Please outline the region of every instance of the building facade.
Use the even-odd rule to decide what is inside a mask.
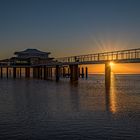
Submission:
[[[53,58],[52,58],[48,56],[52,53],[48,52],[44,52],[36,49],[25,49],[27,50],[16,52],[14,54],[15,56],[11,58],[10,59],[10,64],[21,65],[28,65],[41,64],[45,64],[49,62],[53,61]]]

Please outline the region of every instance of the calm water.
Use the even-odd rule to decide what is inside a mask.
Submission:
[[[76,84],[71,85],[68,79],[62,80],[58,84],[54,81],[32,80],[17,80],[7,79],[0,80],[0,140],[13,139],[13,140],[32,139],[59,140],[77,140],[100,139],[98,140],[107,139],[113,139],[140,140],[140,75],[118,75],[112,76],[112,82],[110,91],[105,91],[104,82],[104,76],[100,75],[94,75],[87,80],[80,80],[78,85]]]

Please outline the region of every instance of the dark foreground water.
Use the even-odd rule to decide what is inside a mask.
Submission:
[[[116,75],[112,77],[112,83],[110,91],[105,91],[104,82],[104,76],[100,75],[94,75],[88,80],[80,80],[79,85],[75,84],[71,85],[67,79],[60,81],[62,82],[57,83],[54,81],[32,80],[17,80],[7,79],[0,80],[0,140],[12,139],[15,140],[28,140],[32,139],[39,140],[43,139],[48,140],[80,140],[97,139],[101,140],[104,139],[111,140],[109,139],[136,140],[140,140],[140,75]]]

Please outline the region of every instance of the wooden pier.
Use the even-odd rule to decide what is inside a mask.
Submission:
[[[53,75],[54,75],[56,81],[58,82],[60,79],[60,77],[69,77],[71,82],[77,82],[80,77],[83,78],[88,78],[88,68],[86,67],[87,68],[82,67],[82,65],[95,64],[104,64],[105,66],[105,84],[106,86],[110,85],[111,71],[111,69],[110,62],[119,63],[140,63],[140,48],[136,49],[123,50],[110,52],[99,53],[84,55],[75,56],[58,58],[49,58],[47,54],[51,54],[47,52],[42,52],[35,49],[28,49],[24,51],[20,52],[16,52],[14,53],[18,56],[13,58],[2,60],[0,62],[0,78],[4,78],[4,71],[6,71],[5,76],[7,79],[11,77],[15,78],[14,79],[23,77],[22,76],[22,70],[24,69],[25,73],[24,77],[26,78],[30,78],[47,80],[52,79]],[[32,70],[32,75],[31,73]]]

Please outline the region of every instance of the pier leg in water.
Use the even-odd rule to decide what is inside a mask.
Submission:
[[[49,77],[49,68],[47,66],[46,71],[46,78],[48,81]]]
[[[82,78],[84,78],[84,68],[82,66]]]
[[[6,69],[6,76],[8,80],[8,75],[9,77],[8,72],[8,66]]]
[[[40,79],[42,79],[42,67],[40,67]]]
[[[21,77],[21,72],[22,74],[21,66],[20,68],[20,79]]]
[[[13,67],[13,77],[15,80],[16,76],[16,67]]]
[[[1,66],[1,78],[3,78],[3,68]]]
[[[59,65],[57,65],[56,68],[56,82],[60,81],[59,80],[59,76],[60,72],[59,68],[60,70]]]
[[[25,68],[25,78],[28,78],[28,70],[29,69]]]
[[[51,74],[51,70],[49,66],[48,71],[48,76],[50,80]]]
[[[36,69],[37,68],[33,67],[33,78],[36,78]]]
[[[78,76],[80,79],[80,66],[78,69]]]
[[[70,68],[68,66],[68,77],[70,77]]]
[[[37,67],[37,78],[40,79],[40,67]]]
[[[30,68],[28,67],[26,68],[25,69],[25,77],[28,78],[30,77]]]
[[[44,80],[46,80],[46,66],[44,66]]]
[[[79,78],[78,69],[78,65],[77,64],[75,65],[70,65],[70,81],[73,82],[78,82],[78,76]]]
[[[50,77],[52,80],[52,68],[50,68]]]
[[[63,67],[61,67],[61,77],[63,77]]]
[[[111,67],[109,62],[108,61],[105,65],[105,85],[106,89],[109,89],[110,88],[111,80]]]
[[[88,79],[88,68],[86,66],[86,79]]]
[[[64,66],[63,69],[63,77],[65,77],[66,71]]]
[[[33,78],[38,78],[38,67],[34,67],[33,70]]]
[[[11,78],[11,68],[9,71],[9,75]]]

